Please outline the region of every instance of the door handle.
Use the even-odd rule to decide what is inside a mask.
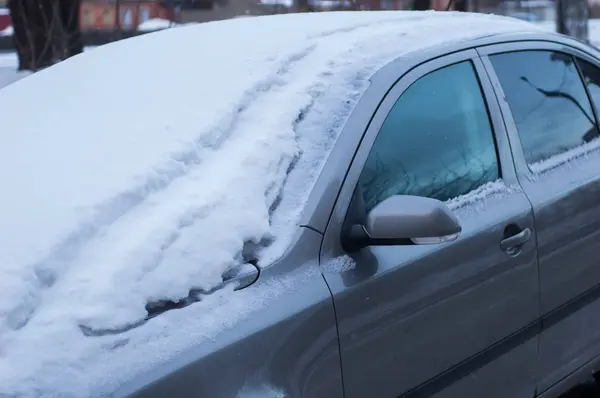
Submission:
[[[516,234],[502,240],[500,244],[500,248],[505,251],[512,255],[517,253],[514,253],[519,250],[521,246],[531,239],[532,233],[528,227]]]

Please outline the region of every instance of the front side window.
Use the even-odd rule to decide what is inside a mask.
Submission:
[[[499,170],[496,149],[488,113],[474,67],[470,61],[465,61],[429,73],[412,84],[395,103],[383,124],[374,143],[359,180],[359,185],[367,211],[390,196],[402,194],[428,197],[445,201],[467,193],[484,184],[499,179]]]
[[[536,51],[520,51],[491,55],[490,59],[501,84],[518,130],[525,157],[529,164],[535,164],[581,145],[597,135],[597,129],[590,103],[573,58],[569,55],[559,52],[535,50]]]

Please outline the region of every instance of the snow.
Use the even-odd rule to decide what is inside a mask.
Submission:
[[[13,35],[14,30],[12,26],[12,25],[7,26],[7,27],[0,31],[0,36],[9,36]]]
[[[21,79],[31,74],[30,72],[22,71],[18,71],[12,67],[9,68],[0,66],[0,89]],[[0,119],[1,121],[1,116]]]
[[[396,57],[424,47],[495,33],[538,29],[530,24],[500,17],[453,13],[381,12],[345,13],[341,12],[236,19],[165,30],[102,46],[11,84],[0,91],[0,107],[3,111],[0,134],[0,178],[4,189],[0,201],[0,377],[0,395],[80,397],[105,394],[140,372],[231,326],[292,285],[268,280],[234,294],[228,286],[184,310],[168,312],[144,323],[146,303],[158,300],[186,298],[191,289],[211,290],[221,285],[224,273],[247,260],[241,254],[248,251],[263,268],[282,256],[292,240],[307,196],[343,124],[375,70]],[[86,336],[81,330],[130,330],[110,336]]]
[[[1,53],[0,51],[0,67],[5,68],[13,68],[17,69],[18,61],[16,53],[10,52],[12,53]]]
[[[237,395],[237,398],[286,398],[285,392],[272,386],[266,385],[261,386],[252,388],[248,387],[243,388]]]
[[[15,53],[0,53],[0,89],[21,79],[31,74],[30,72],[22,71],[17,71],[18,62],[17,57]],[[0,115],[0,121],[2,118]]]
[[[288,7],[292,7],[293,5],[293,0],[260,0],[260,3],[264,5],[270,5],[268,6],[276,5],[280,5]]]
[[[309,4],[316,7],[329,8],[344,6],[350,6],[352,2],[345,0],[309,0]]]
[[[0,89],[21,79],[30,75],[33,72],[27,71],[17,71],[18,61],[16,53],[4,53],[0,52]],[[97,47],[95,46],[88,46],[84,48],[86,52]]]
[[[356,265],[356,263],[353,258],[347,255],[343,255],[334,258],[323,264],[321,264],[321,271],[325,273],[339,273],[348,271],[354,269]]]
[[[491,197],[501,198],[521,190],[519,188],[507,185],[500,179],[495,181],[489,182],[468,193],[449,200],[444,202],[450,210],[455,211],[468,207],[472,208],[490,198]]]
[[[150,19],[142,23],[138,26],[137,30],[142,31],[151,31],[164,29],[172,27],[177,25],[175,23],[169,20],[158,18],[153,18],[155,19]]]
[[[598,138],[581,145],[538,162],[529,165],[530,170],[534,173],[541,174],[567,164],[575,160],[588,158],[588,156],[597,152],[600,147],[600,140]]]

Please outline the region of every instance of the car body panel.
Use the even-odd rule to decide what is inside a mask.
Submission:
[[[600,57],[584,44],[559,35],[526,33],[483,37],[469,41],[438,46],[402,56],[376,72],[343,129],[309,197],[295,242],[280,260],[260,270],[258,281],[250,289],[277,278],[289,281],[296,274],[308,275],[281,300],[273,300],[266,309],[223,331],[216,340],[202,344],[144,375],[119,391],[118,396],[156,397],[199,396],[219,397],[267,396],[274,391],[290,397],[348,397],[381,396],[430,397],[482,396],[491,397],[533,397],[540,360],[554,361],[570,352],[573,346],[554,346],[555,353],[537,358],[541,328],[536,233],[531,203],[538,206],[542,196],[528,198],[519,188],[519,182],[527,189],[513,124],[505,124],[506,104],[495,94],[494,83],[477,55],[485,55],[485,46],[501,43],[549,43]],[[487,201],[476,209],[466,209],[458,215],[464,231],[459,241],[439,246],[383,247],[366,249],[353,257],[357,265],[353,269],[313,271],[318,260],[322,265],[347,254],[340,246],[341,227],[351,200],[353,188],[379,127],[397,96],[426,70],[473,57],[494,127],[504,182],[515,189],[508,195]],[[558,326],[544,331],[542,352],[568,337],[582,325],[600,330],[590,314],[599,309],[589,305],[576,312],[573,306],[546,314],[546,327],[553,319]],[[535,233],[518,257],[511,258],[498,249],[505,225],[512,220]],[[584,188],[580,199],[565,199],[563,215],[573,215],[573,207],[581,203],[590,211],[571,220],[571,228],[581,221],[594,224],[593,189]],[[558,245],[551,235],[562,233],[555,226],[547,225],[541,238],[546,254]],[[595,348],[594,340],[578,335],[577,347]],[[563,295],[557,285],[547,284],[544,291],[554,291],[564,301],[574,297]],[[594,281],[575,281],[570,292],[592,285]],[[586,234],[579,230],[568,237],[575,247],[575,240]],[[547,308],[559,306],[555,298],[545,298]],[[452,266],[448,265],[451,258],[461,259]],[[585,177],[578,175],[575,184]],[[551,214],[543,215],[553,221]]]
[[[380,396],[456,396],[453,394],[477,391],[490,396],[489,385],[499,386],[493,396],[531,397],[535,389],[536,331],[522,344],[507,351],[495,353],[497,357],[493,362],[485,361],[467,377],[460,376],[473,362],[479,353],[529,325],[534,325],[538,317],[538,292],[537,255],[534,240],[525,245],[520,255],[512,258],[498,248],[506,226],[511,223],[534,230],[531,206],[524,194],[518,188],[505,196],[487,199],[477,210],[468,209],[457,213],[464,231],[457,242],[435,246],[399,246],[366,248],[352,255],[357,267],[349,271],[324,274],[334,297],[338,323],[346,398],[366,397],[375,385]],[[365,134],[343,186],[324,237],[321,263],[345,254],[340,242],[341,230],[360,172],[381,125],[396,100],[409,85],[424,74],[446,65],[472,58],[485,83],[486,76],[474,50],[466,50],[433,60],[410,71],[392,88],[379,107]],[[511,154],[497,105],[491,102],[490,111],[497,136],[504,180],[508,185],[517,183]],[[387,82],[390,87],[405,73],[400,67],[395,75],[387,73]],[[442,382],[430,383],[436,376],[452,369],[453,373]],[[487,82],[483,87],[487,95],[494,94]]]
[[[217,339],[204,341],[195,348],[185,352],[150,372],[142,375],[130,384],[122,388],[115,396],[148,397],[201,397],[222,398],[260,396],[268,396],[270,391],[281,392],[285,397],[343,398],[336,326],[331,296],[317,265],[317,254],[322,238],[321,234],[306,228],[300,228],[299,235],[291,251],[274,266],[261,272],[260,279],[252,288],[260,289],[261,282],[266,282],[263,286],[266,290],[256,290],[257,297],[267,294],[267,300],[261,309],[261,302],[257,298],[257,310],[235,325],[224,326]],[[286,289],[282,300],[276,300],[278,289]]]
[[[571,45],[548,42],[543,43],[530,41],[492,46],[479,49],[497,91],[510,139],[513,146],[519,181],[534,207],[539,250],[542,326],[540,345],[538,392],[543,392],[600,354],[600,287],[600,261],[596,251],[600,244],[600,204],[599,200],[600,184],[600,155],[596,152],[558,166],[542,173],[533,173],[528,166],[524,157],[515,123],[490,61],[485,56],[489,54],[514,50],[545,49],[568,53],[599,65],[598,53],[589,48],[587,52],[579,43],[569,40]]]

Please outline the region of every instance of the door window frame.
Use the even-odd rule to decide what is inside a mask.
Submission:
[[[546,171],[534,172],[526,160],[522,144],[514,118],[503,89],[489,56],[502,53],[521,51],[552,51],[566,54],[571,56],[580,58],[596,66],[600,63],[600,60],[592,55],[574,47],[569,46],[563,43],[548,41],[538,41],[533,40],[486,45],[476,49],[493,88],[505,123],[506,131],[512,150],[515,167],[518,175],[532,180]],[[592,112],[598,126],[597,109],[595,108],[588,89],[583,80],[581,71],[578,64],[576,64],[577,71],[591,106]],[[600,148],[591,151],[596,152],[600,151]]]
[[[334,255],[344,254],[341,248],[341,238],[343,225],[360,176],[374,143],[385,120],[399,98],[412,84],[425,75],[448,66],[465,61],[470,61],[473,66],[475,75],[479,83],[483,99],[487,109],[498,157],[500,178],[505,184],[512,186],[518,185],[517,177],[510,145],[496,94],[479,55],[475,49],[468,49],[429,60],[417,66],[398,78],[381,101],[370,122],[358,146],[336,200],[324,236],[322,247],[327,250],[337,247],[341,252]],[[322,251],[321,256],[330,257]],[[334,243],[329,239],[335,239]]]
[[[361,139],[357,141],[355,152],[338,192],[322,238],[319,262],[326,265],[329,260],[348,255],[342,245],[342,232],[347,217],[353,217],[352,201],[357,191],[357,185],[367,159],[383,124],[396,102],[413,83],[427,74],[451,65],[465,61],[471,62],[481,90],[481,94],[486,107],[497,152],[500,180],[506,185],[519,188],[517,176],[510,144],[497,97],[481,60],[475,47],[435,58],[431,58],[408,71],[399,67],[397,75],[390,76],[387,90],[379,99],[378,106],[373,114],[366,115],[372,118],[365,128]],[[345,292],[352,289],[352,284],[361,282],[371,277],[375,271],[371,269],[359,269],[347,282],[340,279],[328,280],[330,289],[339,290],[332,284],[343,283],[346,287]],[[481,352],[459,364],[459,368],[480,358]],[[431,379],[414,391],[417,395],[424,391],[420,387],[430,385]],[[534,327],[529,331],[535,334],[533,338],[537,339],[538,328]],[[481,232],[473,230],[468,232],[475,234]],[[530,388],[533,390],[535,381],[532,381]],[[341,359],[344,360],[344,353],[341,351]],[[527,207],[527,212],[531,213],[531,208]],[[449,246],[456,243],[450,241]]]

